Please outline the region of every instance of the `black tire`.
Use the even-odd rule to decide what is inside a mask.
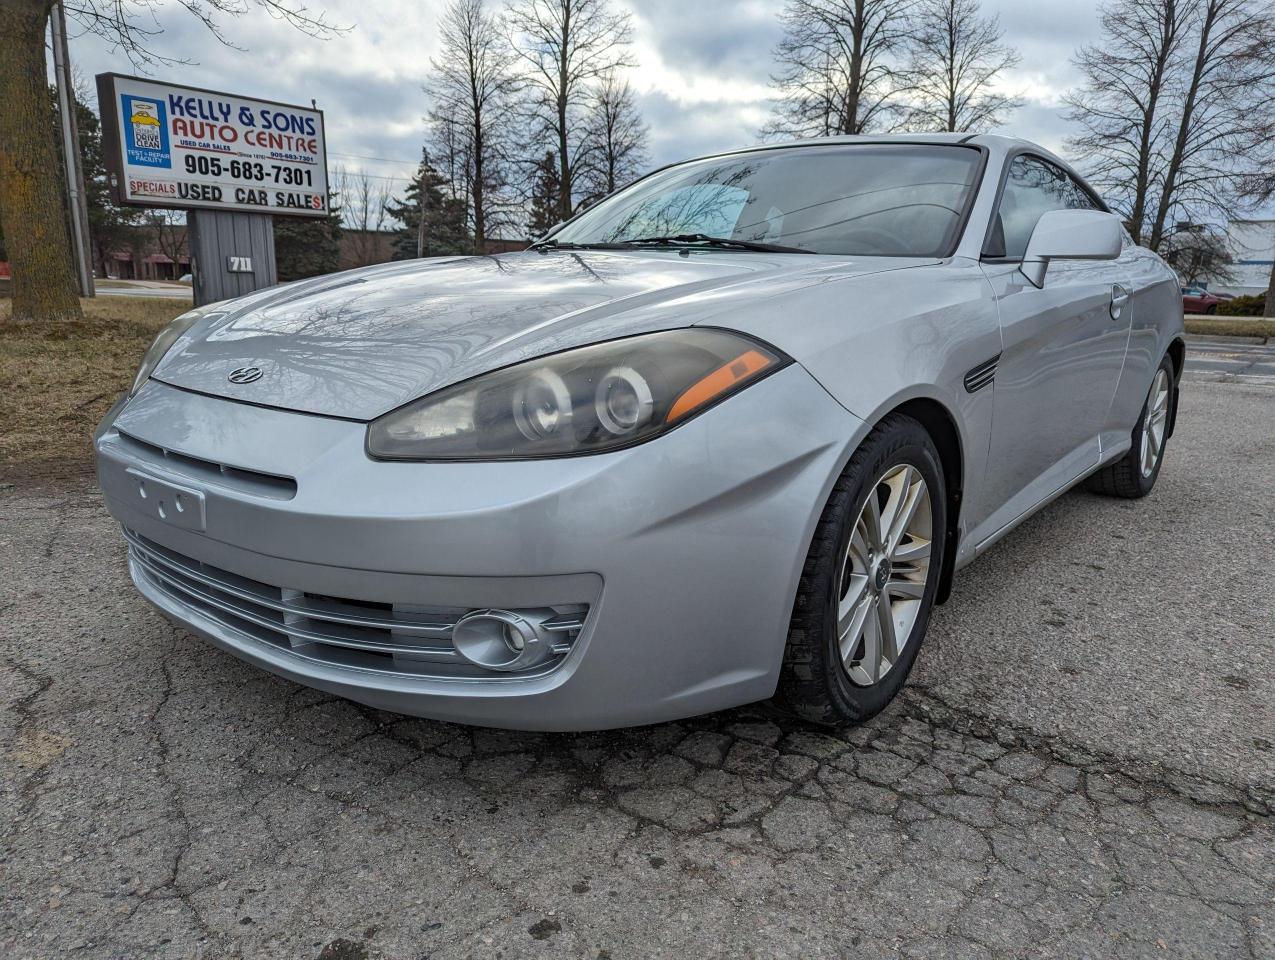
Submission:
[[[941,460],[932,438],[919,421],[894,413],[879,423],[854,453],[834,487],[814,535],[796,595],[776,699],[778,704],[806,720],[825,725],[859,724],[882,710],[897,694],[911,670],[924,637],[940,581],[947,534],[946,497]],[[837,594],[841,579],[841,565],[853,528],[870,492],[875,492],[877,480],[891,468],[904,462],[919,470],[929,488],[933,529],[929,571],[918,614],[897,662],[874,686],[859,686],[852,682],[839,653],[837,630]]]
[[[1159,451],[1149,476],[1143,475],[1140,459],[1142,443],[1150,401],[1148,395],[1132,433],[1132,444],[1128,452],[1118,460],[1102,468],[1088,479],[1086,486],[1089,491],[1100,495],[1130,499],[1142,498],[1149,494],[1154,486],[1162,465],[1171,429],[1166,430],[1164,442]],[[1177,388],[1174,364],[1167,354],[1162,360],[1159,368],[1167,373],[1170,385],[1168,423],[1170,429],[1176,418]]]
[[[1217,314],[1217,304],[1211,304],[1205,309],[1205,314],[1211,316]]]

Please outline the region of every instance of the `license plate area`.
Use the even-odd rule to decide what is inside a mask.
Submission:
[[[201,491],[165,480],[131,467],[125,470],[134,506],[141,511],[175,527],[201,533],[206,530],[205,497]]]

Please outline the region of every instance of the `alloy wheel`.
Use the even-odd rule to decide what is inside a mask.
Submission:
[[[921,609],[931,566],[933,519],[929,487],[920,471],[909,464],[898,464],[888,469],[871,488],[853,528],[842,563],[838,599],[838,636],[841,660],[852,683],[869,687],[880,682],[901,658]]]
[[[1156,374],[1147,399],[1145,420],[1142,433],[1140,455],[1140,467],[1143,478],[1148,478],[1153,474],[1163,448],[1167,428],[1170,396],[1170,384],[1168,372],[1161,367]]]

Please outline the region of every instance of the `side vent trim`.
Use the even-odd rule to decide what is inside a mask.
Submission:
[[[993,382],[1001,355],[998,354],[970,370],[964,377],[964,386],[968,393],[974,393]]]

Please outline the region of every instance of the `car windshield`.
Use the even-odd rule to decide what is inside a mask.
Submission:
[[[949,256],[958,236],[981,158],[978,150],[961,146],[862,144],[779,148],[689,162],[655,173],[591,208],[551,236],[549,244],[584,246],[621,244],[670,238],[676,243],[711,244],[713,239],[767,245],[820,254],[909,257]]]

